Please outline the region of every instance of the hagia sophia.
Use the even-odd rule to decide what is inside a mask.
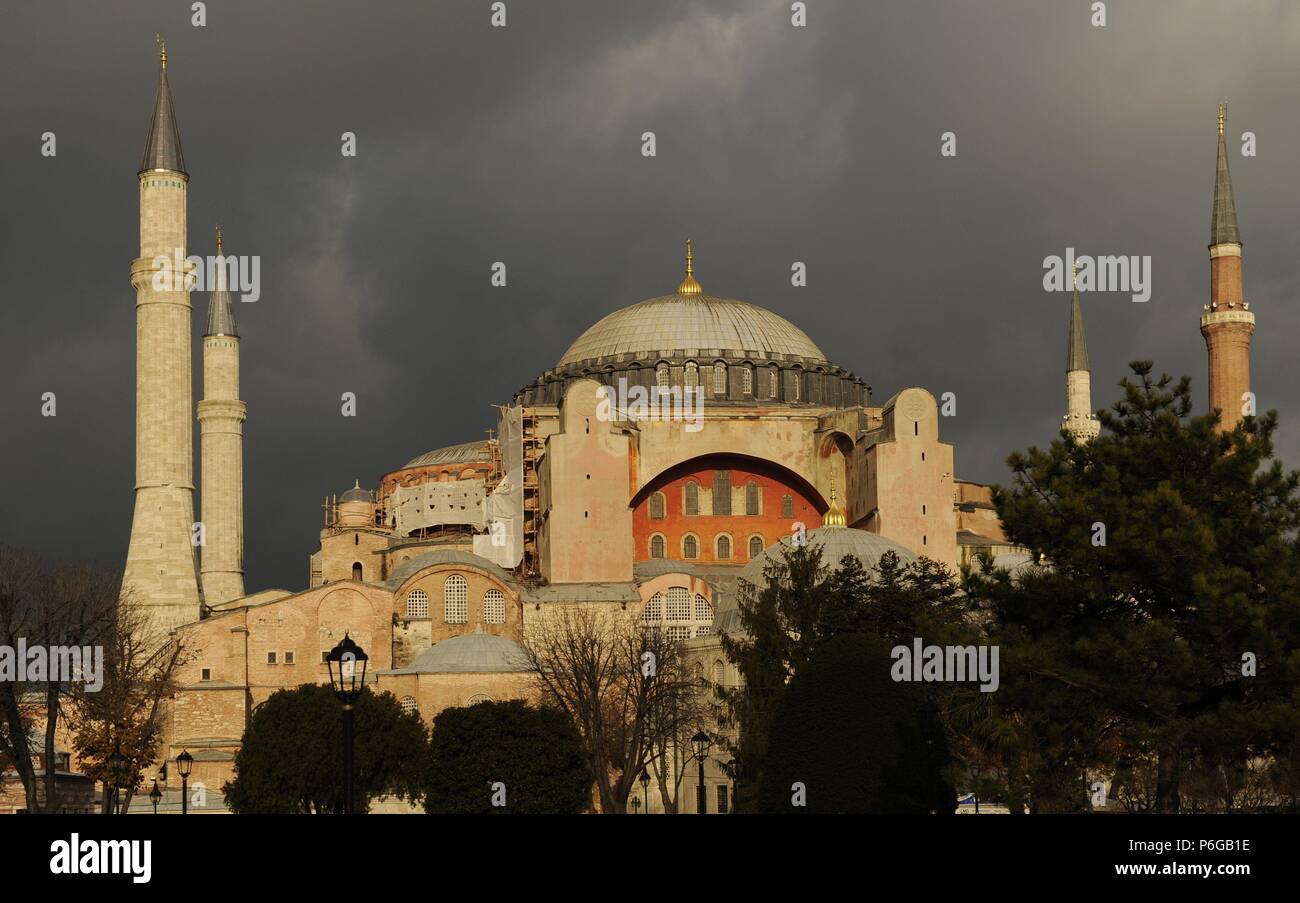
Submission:
[[[908,561],[927,556],[956,570],[980,551],[1015,557],[993,509],[990,487],[959,479],[953,446],[943,441],[940,402],[923,387],[898,387],[880,395],[844,362],[833,362],[799,326],[755,304],[709,293],[726,275],[697,270],[694,248],[687,246],[685,272],[665,261],[664,294],[619,308],[582,332],[560,356],[481,423],[465,424],[465,442],[414,455],[327,498],[316,547],[303,562],[303,588],[248,590],[243,581],[243,424],[249,413],[240,396],[240,335],[230,293],[222,282],[213,288],[202,335],[202,400],[192,400],[190,292],[184,287],[157,287],[156,259],[187,247],[187,172],[163,51],[150,132],[140,170],[140,255],[131,265],[137,321],[136,502],[124,582],[148,610],[156,634],[181,640],[188,653],[169,712],[162,755],[168,761],[187,749],[211,798],[232,774],[234,758],[252,709],[280,688],[329,681],[324,656],[347,633],[369,654],[369,676],[428,723],[444,708],[532,694],[520,647],[529,626],[570,605],[597,606],[628,613],[682,641],[705,681],[734,686],[740,678],[722,653],[717,634],[737,628],[737,580],[760,582],[764,562],[802,530],[831,563],[855,554],[869,570],[887,550]],[[1211,299],[1200,319],[1210,356],[1211,400],[1230,424],[1249,385],[1248,349],[1255,318],[1242,299],[1240,243],[1221,118],[1211,244]],[[1069,312],[1063,428],[1082,442],[1096,436],[1078,287]],[[644,398],[677,392],[699,401],[700,423],[641,415],[622,400],[639,386]],[[708,768],[707,812],[726,812],[729,780],[713,759]],[[202,515],[195,517],[192,425],[200,423]],[[204,544],[192,545],[193,527],[202,521]]]

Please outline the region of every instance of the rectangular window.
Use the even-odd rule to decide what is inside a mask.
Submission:
[[[294,664],[295,657],[295,653],[292,651],[285,651],[284,654],[283,660],[286,665],[290,665]]]
[[[274,651],[267,651],[267,665],[273,665],[277,664],[277,653]]]
[[[742,367],[742,390],[744,395],[751,395],[753,391],[753,370],[748,366]]]
[[[202,668],[201,671],[201,681],[210,681],[212,678],[212,673],[210,668]]]
[[[722,470],[714,472],[714,481],[712,503],[712,515],[730,515],[732,507],[731,490],[731,476],[729,471]]]
[[[727,814],[729,810],[728,786],[719,784],[717,787],[717,812],[720,814]]]

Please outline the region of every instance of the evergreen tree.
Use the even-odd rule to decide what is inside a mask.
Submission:
[[[1218,431],[1218,415],[1193,416],[1188,379],[1153,378],[1151,362],[1134,362],[1120,402],[1100,415],[1104,433],[1086,445],[1064,436],[1045,451],[1035,448],[1010,456],[1014,485],[994,492],[998,513],[1011,540],[1045,557],[1046,566],[1021,568],[1016,580],[976,574],[969,584],[975,608],[989,618],[990,641],[1001,645],[1002,685],[997,706],[1014,724],[1014,766],[1040,808],[1069,808],[1079,803],[1089,768],[1133,776],[1144,759],[1153,760],[1157,778],[1151,807],[1164,812],[1179,810],[1181,780],[1194,761],[1236,762],[1286,753],[1300,728],[1294,697],[1300,665],[1300,615],[1299,478],[1272,459],[1276,414],[1247,418],[1232,431]]]

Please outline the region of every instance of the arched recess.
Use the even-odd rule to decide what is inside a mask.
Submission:
[[[658,490],[665,484],[681,478],[701,468],[717,467],[722,468],[739,462],[757,469],[770,471],[776,478],[795,489],[817,505],[819,513],[824,513],[829,506],[829,502],[811,482],[796,471],[767,459],[740,453],[726,452],[708,454],[683,460],[665,469],[646,481],[629,502],[629,508],[634,509],[646,501],[649,495]]]

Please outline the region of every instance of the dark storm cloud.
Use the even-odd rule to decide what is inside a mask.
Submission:
[[[1042,292],[1042,257],[1066,251],[1152,256],[1155,292],[1145,305],[1118,294],[1084,296],[1096,406],[1110,404],[1128,359],[1152,357],[1161,369],[1192,376],[1199,406],[1205,403],[1205,352],[1196,321],[1208,296],[1208,239],[1217,101],[1230,98],[1229,134],[1257,133],[1259,157],[1231,159],[1245,248],[1246,294],[1259,318],[1252,377],[1262,407],[1282,412],[1281,455],[1299,465],[1295,283],[1300,7],[1274,2],[1110,2],[1107,28],[1089,26],[1089,2],[811,2],[807,29],[790,28],[788,2],[684,3],[508,2],[509,27],[489,28],[487,2],[209,3],[207,28],[190,27],[189,3],[8,4],[0,34],[0,187],[4,204],[3,405],[4,540],[113,561],[124,558],[132,505],[134,312],[128,265],[138,252],[136,172],[156,82],[153,32],[162,31],[190,171],[190,253],[212,253],[212,225],[223,224],[229,252],[262,256],[262,300],[238,308],[243,339],[248,588],[304,586],[325,493],[364,483],[432,447],[479,438],[495,419],[491,409],[554,362],[581,331],[605,313],[676,286],[684,238],[696,240],[698,276],[708,292],[751,300],[793,319],[836,361],[869,380],[878,403],[909,384],[958,393],[958,416],[940,424],[964,479],[1003,480],[1009,450],[1051,441],[1063,412],[1067,297]],[[341,392],[358,393],[359,417],[339,416]],[[43,391],[58,393],[58,418],[38,416]],[[808,288],[789,286],[792,261],[808,263]],[[359,156],[340,157],[341,132],[357,133]],[[490,288],[489,267],[506,262],[509,287]],[[39,156],[42,132],[57,133],[58,157]],[[958,157],[939,156],[943,131],[957,133]],[[656,132],[658,157],[639,156],[642,132]],[[196,293],[196,341],[208,298]]]

